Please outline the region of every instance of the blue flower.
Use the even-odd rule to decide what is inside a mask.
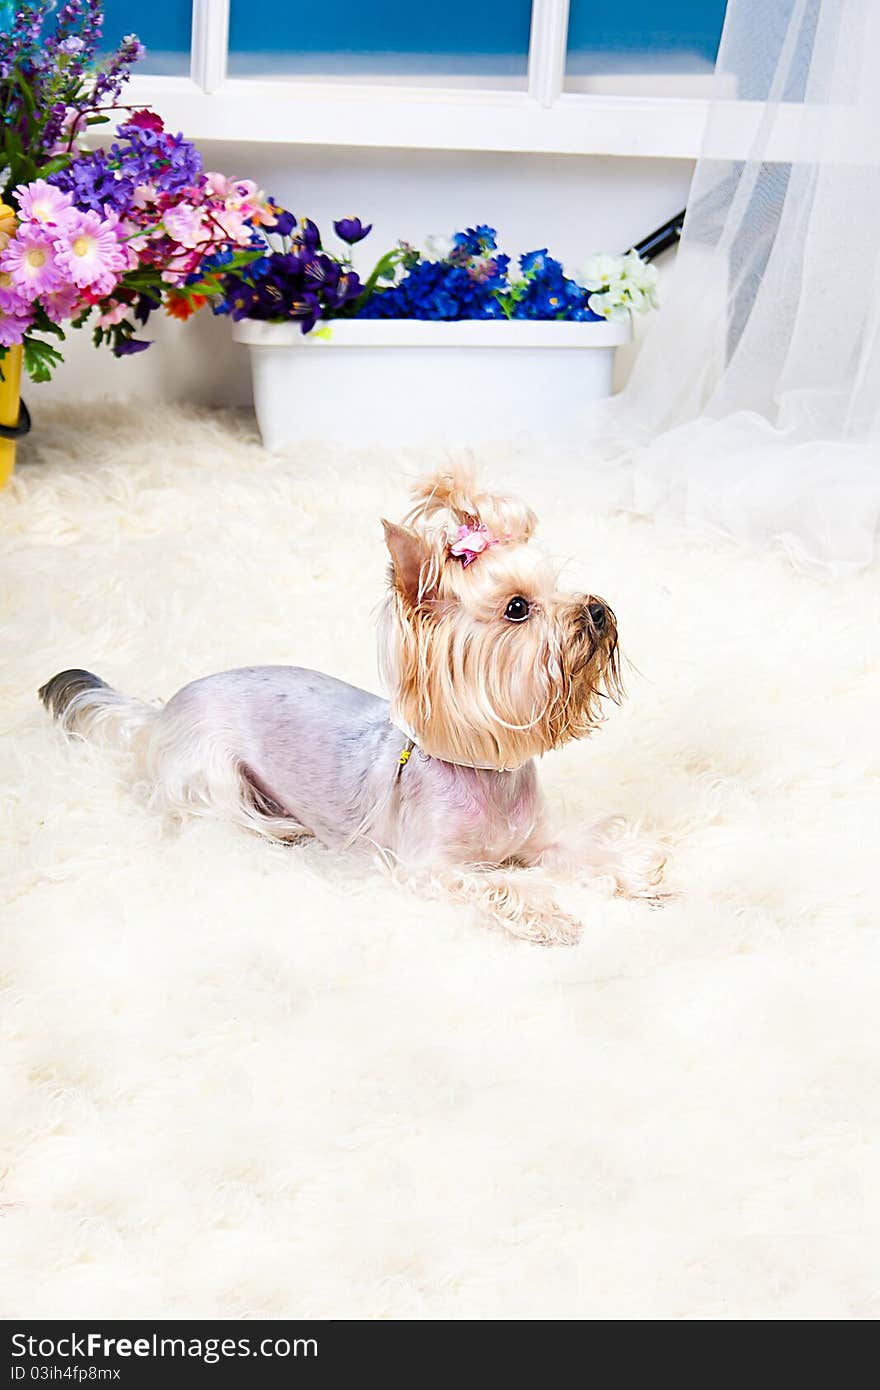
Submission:
[[[482,223],[475,228],[468,228],[463,232],[454,233],[453,241],[455,248],[468,256],[475,256],[486,255],[497,249],[496,230]]]
[[[560,262],[549,255],[546,248],[537,250],[526,253],[519,258],[520,268],[524,275],[561,286],[564,279],[564,271]]]
[[[425,320],[450,321],[464,319],[501,318],[502,312],[488,283],[475,280],[464,267],[446,262],[419,261],[398,285],[374,292],[359,312],[359,318],[411,318]]]

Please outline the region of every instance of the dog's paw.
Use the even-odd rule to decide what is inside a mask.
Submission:
[[[537,910],[527,918],[525,931],[517,930],[516,935],[545,946],[567,946],[576,945],[580,939],[583,929],[583,924],[554,904],[551,910]]]
[[[483,903],[494,923],[515,937],[548,946],[577,944],[582,931],[582,923],[563,910],[548,892],[537,890],[534,884],[525,892],[507,880],[497,879],[488,884]]]
[[[625,897],[658,900],[665,896],[662,886],[668,855],[666,847],[658,840],[642,832],[638,825],[633,825],[620,816],[614,816],[594,827],[588,869],[591,876],[606,880],[613,891]]]

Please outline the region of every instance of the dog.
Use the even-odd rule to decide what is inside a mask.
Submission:
[[[615,817],[581,834],[554,829],[538,785],[535,758],[591,733],[603,717],[604,701],[622,697],[616,615],[597,595],[559,592],[555,570],[531,545],[536,514],[518,499],[481,490],[471,469],[457,465],[426,479],[413,490],[413,507],[401,524],[383,521],[389,559],[388,588],[380,619],[380,664],[390,701],[315,671],[283,666],[247,667],[195,680],[158,708],[124,696],[86,670],[66,670],[49,679],[38,694],[66,731],[122,751],[152,806],[174,816],[217,815],[277,840],[294,841],[311,836],[333,848],[371,847],[395,880],[426,896],[447,895],[475,906],[515,936],[547,944],[576,941],[581,925],[558,905],[552,892],[552,877],[603,880],[627,895],[653,897],[662,874],[663,852]]]

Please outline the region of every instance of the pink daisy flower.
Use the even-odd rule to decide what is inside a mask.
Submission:
[[[80,302],[79,292],[76,286],[71,284],[63,284],[56,290],[42,296],[41,302],[49,318],[56,324],[74,317]]]
[[[23,312],[27,307],[27,301],[23,296],[20,289],[8,271],[0,270],[0,310],[6,313],[12,313]]]
[[[19,345],[22,341],[24,335],[31,326],[34,315],[33,311],[29,306],[19,311],[8,313],[0,309],[0,345],[7,347]]]
[[[0,255],[0,268],[8,273],[27,301],[31,302],[40,296],[58,288],[62,281],[62,272],[57,260],[50,231],[37,224],[30,223],[19,226],[15,237]]]
[[[128,266],[128,257],[124,247],[120,245],[117,234],[118,219],[114,213],[102,218],[94,211],[76,214],[76,219],[68,222],[54,244],[59,265],[79,288],[87,287],[102,297],[110,293]]]
[[[20,185],[16,190],[21,219],[60,227],[71,216],[73,201],[72,196],[51,185],[44,180],[39,179],[26,185]]]

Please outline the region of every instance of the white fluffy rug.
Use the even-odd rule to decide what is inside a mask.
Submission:
[[[510,461],[501,480],[525,490],[541,515],[543,541],[619,611],[631,698],[594,740],[545,760],[544,783],[574,818],[621,810],[670,840],[678,897],[662,909],[564,890],[589,925],[579,948],[543,950],[483,929],[461,909],[414,900],[320,847],[276,848],[223,825],[200,823],[169,834],[115,783],[112,768],[84,745],[65,745],[35,699],[36,686],[60,668],[82,664],[143,697],[167,696],[193,676],[252,661],[306,663],[376,688],[371,619],[385,578],[379,515],[399,515],[414,459],[264,455],[244,424],[202,415],[111,407],[47,413],[0,507],[2,534],[2,1090],[0,1094],[0,1311],[7,1316],[304,1316],[368,1318],[869,1319],[880,1312],[880,1045],[877,1026],[878,574],[831,584],[792,573],[785,560],[682,539],[627,515],[603,514],[591,472]]]

